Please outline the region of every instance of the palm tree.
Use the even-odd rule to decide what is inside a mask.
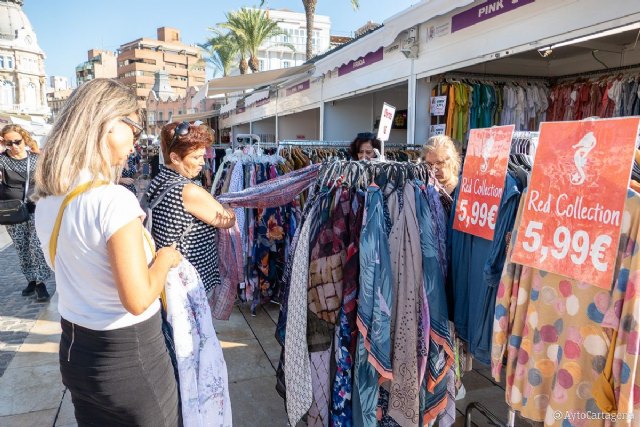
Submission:
[[[306,60],[310,59],[313,55],[312,46],[312,38],[313,34],[314,18],[317,2],[317,0],[302,0],[303,5],[305,10],[306,18]],[[359,9],[359,0],[351,0],[351,3],[354,10]]]
[[[234,35],[230,33],[223,33],[219,30],[215,28],[209,28],[215,35],[199,46],[206,51],[207,55],[206,61],[212,64],[215,67],[214,76],[220,71],[223,77],[229,75],[232,66],[240,52],[240,47]],[[245,64],[246,67],[246,59]]]
[[[259,9],[242,8],[238,11],[226,13],[227,22],[220,24],[220,27],[228,29],[245,48],[249,56],[248,66],[254,72],[259,71],[259,61],[257,56],[259,48],[266,42],[274,37],[287,34],[284,30],[279,27],[277,23],[268,17],[266,11]],[[295,50],[291,44],[278,42],[273,45],[280,45]],[[242,55],[243,50],[239,51]]]

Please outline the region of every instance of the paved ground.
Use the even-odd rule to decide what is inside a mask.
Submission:
[[[35,323],[41,312],[46,305],[35,301],[35,296],[29,297],[23,297],[20,292],[27,284],[26,280],[20,269],[17,255],[5,227],[0,225],[0,301],[3,301],[0,305],[0,377],[4,372],[7,366]],[[52,295],[55,290],[55,283],[51,278],[47,283],[47,288]]]

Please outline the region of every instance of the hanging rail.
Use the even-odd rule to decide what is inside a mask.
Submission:
[[[640,71],[640,64],[631,65],[616,67],[609,68],[601,70],[585,72],[578,73],[555,77],[551,78],[555,81],[558,81],[575,78],[582,77],[596,76],[600,75],[613,74],[617,73],[621,71],[627,71],[637,69]]]

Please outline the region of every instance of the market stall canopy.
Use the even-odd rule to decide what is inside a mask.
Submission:
[[[208,88],[207,95],[209,97],[222,93],[227,93],[253,89],[267,85],[280,83],[295,77],[308,73],[314,66],[313,64],[304,64],[299,66],[247,74],[220,78],[211,80],[207,84]]]
[[[267,88],[267,90],[263,90],[254,92],[245,99],[245,105],[250,105],[254,103],[264,99],[269,98],[270,94],[270,92]]]
[[[235,109],[237,105],[238,99],[233,99],[235,100],[231,100],[228,104],[223,105],[220,110],[220,114],[224,114],[229,112]]]
[[[475,0],[424,0],[383,21],[382,25],[369,33],[337,49],[333,52],[331,51],[323,57],[315,62],[316,67],[314,75],[320,76],[332,70],[368,54],[388,46],[393,43],[401,32],[434,18],[448,13],[455,9],[464,7],[471,4]]]

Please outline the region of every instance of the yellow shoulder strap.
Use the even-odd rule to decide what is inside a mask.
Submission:
[[[52,266],[55,270],[55,260],[57,248],[57,242],[64,211],[71,201],[81,194],[93,188],[100,186],[109,184],[109,181],[98,181],[96,182],[89,182],[76,187],[66,196],[61,205],[58,213],[50,239],[49,246],[49,254]]]

